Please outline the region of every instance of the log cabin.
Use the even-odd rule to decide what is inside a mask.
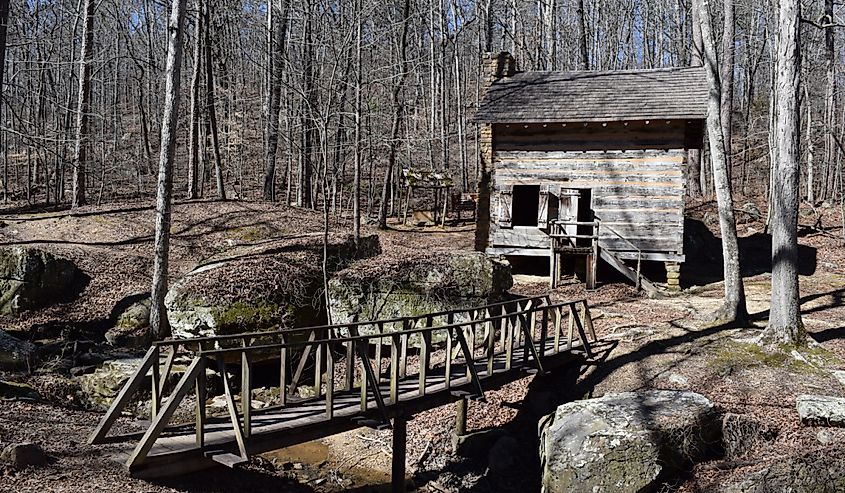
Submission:
[[[680,265],[684,260],[684,205],[688,156],[702,147],[708,88],[702,67],[600,72],[517,71],[514,59],[506,52],[488,58],[486,89],[474,119],[479,126],[480,150],[476,238],[476,249],[494,255],[549,258],[552,287],[559,281],[561,264],[569,258],[576,274],[580,272],[591,289],[596,283],[596,264],[602,259],[634,282],[652,284],[642,277],[639,264],[644,261],[665,263],[669,289],[679,289]]]

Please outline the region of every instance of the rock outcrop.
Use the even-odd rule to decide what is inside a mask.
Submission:
[[[79,385],[82,401],[89,408],[100,410],[107,410],[127,381],[135,372],[141,364],[142,358],[122,358],[105,361],[92,372],[81,375],[75,378]],[[145,377],[145,381],[141,386],[141,390],[134,395],[128,410],[132,415],[149,417],[149,406],[151,377],[148,373]],[[164,386],[165,396],[172,390],[187,370],[187,362],[177,361],[171,369]],[[207,389],[213,393],[218,387],[218,380],[217,375],[212,369],[206,369],[206,375]]]
[[[546,493],[569,492],[637,492],[653,488],[679,468],[689,463],[705,459],[719,442],[720,424],[712,403],[702,395],[691,392],[662,390],[636,393],[632,392],[605,395],[604,397],[568,403],[560,407],[540,423],[540,451],[543,489]]]
[[[68,260],[39,249],[26,247],[0,248],[0,315],[15,315],[24,310],[40,308],[58,300],[64,299],[73,293],[75,284],[81,279],[81,273],[73,263]]]
[[[358,320],[384,320],[484,305],[501,300],[513,283],[509,264],[505,261],[490,258],[482,253],[465,251],[446,251],[422,252],[409,250],[405,255],[384,255],[356,263],[333,277],[329,283],[330,306],[334,322],[342,324]],[[366,334],[368,329],[376,329],[364,326],[361,331]],[[457,316],[455,323],[466,321]],[[399,329],[385,326],[386,330]],[[434,342],[438,342],[436,332]]]
[[[274,328],[315,325],[325,322],[319,293],[323,285],[322,258],[322,237],[309,236],[300,239],[263,246],[261,250],[230,253],[228,257],[197,268],[172,286],[165,301],[173,337],[180,338],[233,334],[249,331],[270,330]],[[377,236],[363,238],[357,249],[351,236],[330,236],[327,268],[330,273],[345,267],[354,260],[371,256],[379,252]]]

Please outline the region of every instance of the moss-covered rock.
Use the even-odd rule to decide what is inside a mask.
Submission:
[[[43,307],[58,300],[65,299],[73,294],[74,287],[82,275],[73,263],[68,260],[39,249],[24,247],[0,248],[0,315],[16,315],[21,311]]]
[[[640,393],[628,392],[564,404],[540,423],[540,452],[543,488],[546,493],[611,491],[616,492],[637,492],[651,490],[681,466],[707,457],[719,441],[720,424],[712,403],[702,395],[683,391],[649,391]]]
[[[321,293],[323,285],[322,254],[322,237],[309,236],[296,241],[266,245],[261,250],[243,251],[209,263],[195,270],[174,284],[166,296],[165,303],[173,337],[180,338],[212,336],[322,324],[325,320]],[[330,273],[347,266],[352,260],[377,254],[379,249],[377,236],[363,238],[358,248],[350,236],[332,235],[329,240],[327,269]]]
[[[329,283],[329,294],[331,311],[334,323],[348,323],[354,320],[381,320],[422,315],[430,313],[485,305],[502,299],[506,292],[512,285],[510,266],[504,261],[490,258],[479,252],[448,251],[422,252],[409,251],[404,255],[384,255],[358,262],[338,273]],[[363,326],[359,329],[365,334],[375,331],[373,327]],[[434,343],[446,335],[434,333]],[[385,330],[400,330],[401,324],[395,327],[388,325]],[[420,342],[412,338],[410,342],[414,346]],[[454,322],[467,321],[458,316]]]

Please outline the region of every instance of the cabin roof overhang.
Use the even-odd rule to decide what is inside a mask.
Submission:
[[[581,123],[659,120],[702,120],[706,119],[708,89],[703,67],[602,72],[591,71],[569,72],[522,72],[495,80],[488,89],[473,120],[477,123],[506,123],[510,124],[553,123]]]

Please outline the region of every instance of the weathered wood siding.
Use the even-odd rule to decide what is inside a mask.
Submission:
[[[596,217],[644,251],[683,254],[683,216],[685,183],[683,173],[686,157],[683,141],[685,133],[681,131],[664,140],[680,148],[654,149],[629,149],[637,145],[619,143],[620,147],[629,147],[626,151],[562,150],[562,138],[556,142],[524,139],[517,145],[514,141],[494,139],[494,183],[490,238],[490,245],[496,247],[548,248],[548,240],[542,228],[508,228],[506,222],[500,224],[499,219],[506,212],[507,190],[517,185],[547,185],[553,194],[558,188],[592,189],[592,208]],[[616,250],[631,250],[630,245],[606,229],[600,233],[600,246]],[[537,149],[544,148],[558,148],[554,150]]]

